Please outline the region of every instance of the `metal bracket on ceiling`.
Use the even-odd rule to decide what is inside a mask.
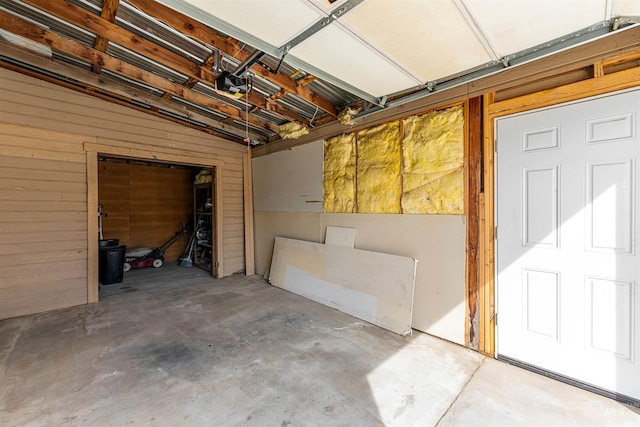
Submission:
[[[426,83],[426,87],[429,92],[433,92],[435,91],[436,83],[435,81],[430,81]]]
[[[386,95],[381,97],[378,100],[378,106],[382,107],[383,109],[385,106],[387,101],[387,97]]]
[[[212,69],[214,73],[218,73],[222,68],[221,58],[221,54],[219,50],[215,49],[214,52],[214,64]]]
[[[337,20],[343,15],[364,1],[365,0],[348,0],[339,7],[332,11],[329,15],[318,20],[301,33],[281,46],[280,49],[283,52],[287,52],[291,49],[311,36],[329,25],[333,22]],[[324,15],[326,13],[322,8],[321,11]],[[312,3],[313,6],[317,7],[316,5]]]
[[[265,53],[259,50],[257,50],[243,61],[243,62],[239,64],[231,74],[237,76],[241,76],[245,70],[249,68],[254,64],[258,62],[265,54]]]

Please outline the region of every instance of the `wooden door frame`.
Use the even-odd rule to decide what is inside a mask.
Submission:
[[[87,303],[97,302],[99,298],[98,257],[99,253],[97,232],[90,232],[98,229],[98,155],[110,156],[129,159],[150,161],[160,163],[168,163],[207,168],[213,168],[215,172],[215,178],[212,184],[215,198],[214,214],[215,218],[215,235],[214,250],[216,254],[217,273],[215,277],[224,277],[223,239],[222,235],[223,227],[223,200],[221,188],[224,161],[215,158],[186,156],[160,151],[139,149],[139,145],[131,143],[129,147],[122,147],[123,141],[116,141],[120,146],[109,144],[107,140],[102,143],[84,142],[87,162],[87,296]]]
[[[495,144],[495,120],[499,117],[542,108],[640,86],[640,66],[630,69],[609,74],[605,74],[606,65],[615,64],[617,58],[593,64],[594,71],[593,78],[547,90],[496,102],[494,91],[485,95],[483,103],[483,168],[484,190],[480,197],[480,255],[479,322],[478,350],[486,355],[495,356],[495,338],[496,322],[495,299],[496,294],[495,247],[495,166],[494,162]]]

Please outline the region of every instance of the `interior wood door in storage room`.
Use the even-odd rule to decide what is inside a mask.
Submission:
[[[496,120],[496,197],[497,356],[509,358],[612,392],[640,400],[640,261],[638,253],[638,186],[637,159],[640,152],[638,113],[640,109],[640,91],[635,90],[507,117]]]

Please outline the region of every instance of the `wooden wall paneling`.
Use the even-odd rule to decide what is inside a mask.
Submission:
[[[87,219],[87,303],[93,303],[98,301],[99,295],[99,286],[98,257],[99,253],[98,244],[99,237],[98,232],[98,161],[96,152],[86,152],[86,161],[87,193],[86,199]]]
[[[81,136],[30,129],[23,129],[0,122],[0,319],[86,303],[88,299],[87,276],[87,229],[88,225],[87,208],[86,156],[82,151]]]
[[[165,167],[130,165],[130,226],[131,246],[147,246],[153,248],[158,247],[174,236],[174,232],[180,231],[182,223],[189,224],[193,216],[193,183],[194,171],[190,169],[177,169]],[[184,253],[187,237],[183,236],[167,250],[165,255],[166,261],[174,261]]]
[[[130,164],[124,162],[107,161],[99,163],[100,174],[99,199],[108,215],[104,220],[104,238],[118,238],[122,244],[132,247],[145,246],[155,248],[167,241],[181,228],[182,223],[188,224],[192,217],[192,188],[194,171],[187,169],[177,169],[173,168]],[[175,261],[184,251],[186,236],[169,248],[165,255],[166,261]]]
[[[244,239],[245,253],[245,275],[255,275],[254,244],[254,233],[253,210],[253,193],[251,161],[251,155],[249,149],[244,156],[244,221],[245,225],[244,230],[245,241]]]
[[[86,294],[77,292],[80,287],[86,289],[86,277],[77,278],[70,275],[67,277],[63,277],[58,280],[50,280],[46,282],[46,287],[43,287],[44,280],[40,283],[35,284],[31,283],[23,284],[18,284],[10,290],[12,294],[11,300],[11,304],[4,304],[0,305],[0,319],[10,318],[27,314],[37,313],[86,303]],[[0,294],[5,295],[4,289],[0,288]]]
[[[119,239],[122,245],[130,245],[130,227],[129,166],[123,163],[107,162],[101,162],[97,163],[98,173],[98,183],[97,187],[98,203],[103,205],[103,212],[107,215],[103,220],[103,235],[104,239]]]
[[[85,145],[86,151],[95,151],[113,156],[121,157],[125,158],[147,160],[165,163],[183,164],[192,165],[200,165],[204,163],[208,164],[211,162],[221,165],[225,164],[223,160],[218,160],[217,156],[208,156],[204,155],[201,157],[174,154],[166,151],[163,147],[153,147],[142,145],[136,148],[122,147],[100,143],[90,143]]]
[[[0,270],[16,256],[19,262],[28,265],[48,263],[53,274],[45,277],[57,283],[43,281],[45,276],[12,279],[10,287],[4,278],[0,279],[4,290],[0,291],[0,307],[10,296],[11,312],[1,310],[0,316],[6,317],[88,302],[88,288],[87,274],[91,274],[88,231],[89,221],[87,214],[87,152],[206,167],[215,167],[219,191],[215,194],[218,201],[217,232],[219,276],[244,269],[244,253],[235,249],[243,244],[243,158],[246,147],[115,104],[107,102],[58,86],[4,69],[0,69],[0,172],[0,204],[6,207],[0,216],[0,245],[6,240],[12,242],[0,247]],[[72,278],[56,279],[55,274],[80,275],[75,291],[62,289],[62,282]],[[80,271],[59,273],[60,263],[71,261]],[[42,211],[32,204],[48,202],[55,210]],[[14,244],[19,238],[16,233],[23,233],[29,240],[39,236],[39,240]],[[104,226],[125,226],[110,215]],[[16,167],[16,159],[24,159],[23,163]],[[80,242],[78,232],[83,232],[85,236]],[[229,199],[229,209],[225,208],[225,199]],[[225,243],[231,248],[227,257]],[[6,292],[12,287],[13,298]],[[51,230],[70,233],[53,234]],[[56,241],[60,237],[74,239]],[[78,202],[85,205],[80,211]],[[230,231],[224,230],[228,222]],[[16,299],[19,291],[21,300]]]

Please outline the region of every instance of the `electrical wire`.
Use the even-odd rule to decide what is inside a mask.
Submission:
[[[312,127],[310,128],[314,128],[313,122],[318,112],[318,107],[317,105],[314,113],[312,117],[309,122],[309,125]]]

